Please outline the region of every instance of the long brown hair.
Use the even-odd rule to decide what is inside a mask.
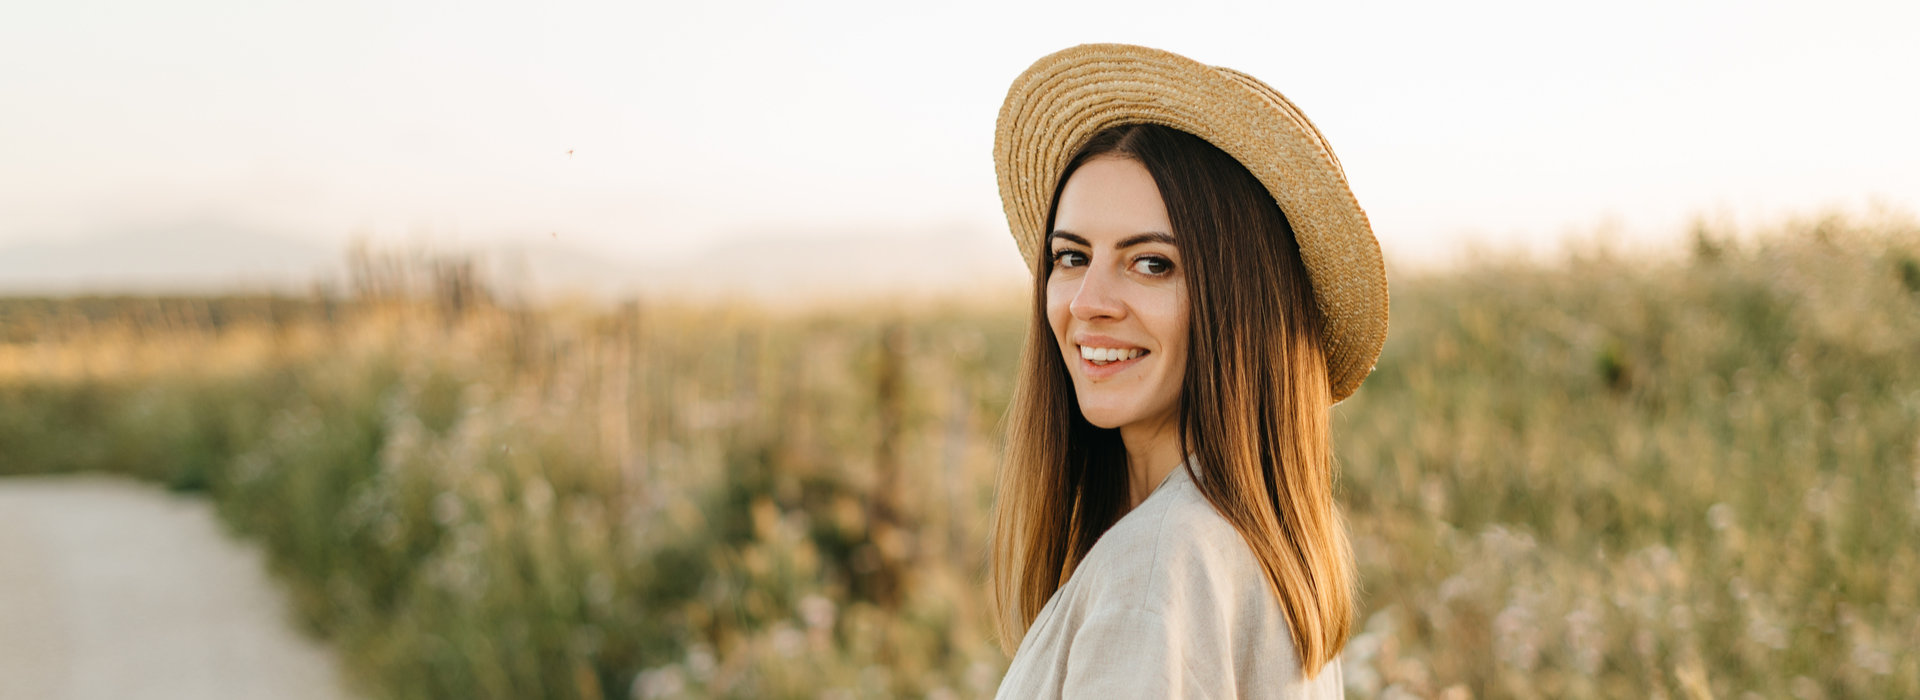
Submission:
[[[1109,127],[1076,152],[1056,184],[1045,230],[1051,231],[1060,188],[1080,165],[1097,156],[1125,156],[1142,164],[1158,185],[1187,275],[1189,305],[1188,356],[1179,403],[1182,454],[1193,454],[1200,470],[1188,472],[1199,490],[1250,546],[1288,619],[1301,664],[1311,678],[1342,649],[1350,633],[1353,604],[1353,563],[1344,520],[1333,497],[1329,417],[1331,391],[1322,336],[1323,320],[1290,226],[1272,196],[1237,160],[1202,139],[1176,129],[1147,123]],[[1126,507],[1128,470],[1118,430],[1095,427],[1081,415],[1066,365],[1047,320],[1045,293],[1051,265],[1045,252],[1035,256],[1031,319],[1007,422],[1007,451],[996,488],[991,569],[993,601],[1003,649],[1014,650],[1037,614]]]

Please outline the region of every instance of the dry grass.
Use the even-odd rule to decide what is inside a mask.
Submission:
[[[990,694],[1006,662],[991,643],[982,585],[985,524],[1003,412],[1023,325],[1021,305],[882,305],[798,313],[741,307],[514,310],[492,303],[473,279],[424,295],[371,295],[346,303],[210,300],[0,303],[0,473],[111,469],[208,491],[234,528],[265,541],[313,627],[334,639],[370,693],[381,697],[974,696]],[[1365,584],[1361,628],[1344,656],[1353,695],[1899,697],[1920,696],[1920,556],[1920,233],[1910,221],[1828,218],[1741,238],[1702,230],[1688,260],[1583,253],[1558,264],[1495,262],[1395,281],[1394,329],[1375,376],[1336,412],[1341,497],[1348,506]]]

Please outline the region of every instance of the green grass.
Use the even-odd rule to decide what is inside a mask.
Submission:
[[[483,306],[458,317],[365,304],[231,303],[220,324],[185,322],[197,301],[88,303],[80,311],[39,300],[0,303],[0,317],[22,337],[0,353],[0,473],[114,471],[208,492],[234,530],[263,542],[312,629],[332,640],[367,693],[384,698],[971,696],[990,694],[1006,662],[992,644],[984,594],[986,523],[1002,419],[1024,324],[1019,306],[850,308],[784,315],[744,308],[513,311]],[[1920,697],[1920,554],[1920,233],[1911,222],[1827,218],[1748,237],[1699,235],[1688,259],[1586,252],[1556,263],[1498,261],[1394,280],[1393,329],[1375,375],[1335,412],[1340,498],[1347,506],[1364,585],[1357,635],[1344,656],[1351,692],[1514,697]]]

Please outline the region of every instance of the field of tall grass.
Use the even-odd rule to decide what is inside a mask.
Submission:
[[[458,266],[438,266],[420,294],[366,281],[344,299],[20,299],[0,301],[0,474],[115,471],[207,493],[234,531],[263,543],[310,629],[331,641],[366,694],[380,698],[973,697],[991,694],[1005,665],[985,612],[984,551],[1000,427],[1025,321],[1019,300],[786,310],[635,303],[612,307],[502,305]],[[1690,255],[1623,254],[1595,246],[1553,262],[1490,261],[1393,280],[1393,329],[1374,376],[1335,412],[1339,496],[1349,511],[1364,592],[1344,668],[1354,697],[1920,697],[1920,233],[1910,219],[1828,216],[1757,232],[1695,231]]]

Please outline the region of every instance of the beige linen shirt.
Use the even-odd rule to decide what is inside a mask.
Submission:
[[[1311,682],[1303,678],[1286,618],[1249,546],[1198,490],[1182,464],[1142,502],[1104,533],[1066,584],[1056,591],[1031,624],[998,690],[996,698],[1343,698],[1343,676],[1338,655]]]

